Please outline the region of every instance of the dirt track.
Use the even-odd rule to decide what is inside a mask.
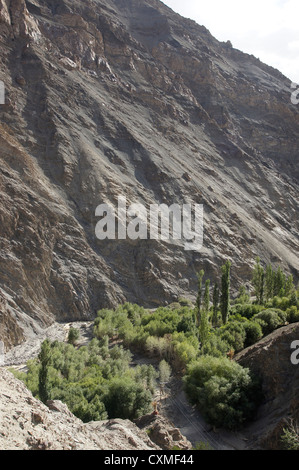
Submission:
[[[245,442],[241,434],[229,432],[222,430],[213,430],[210,425],[207,424],[199,412],[192,406],[190,404],[183,390],[182,381],[176,380],[177,384],[176,389],[173,390],[169,389],[162,408],[162,413],[166,415],[189,441],[195,446],[198,444],[206,444],[210,448],[214,450],[245,450]]]

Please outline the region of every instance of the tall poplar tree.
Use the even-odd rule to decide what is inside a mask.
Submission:
[[[273,296],[274,282],[274,275],[273,270],[271,264],[267,265],[265,275],[265,284],[264,288],[265,294],[265,299],[267,303]]]
[[[209,293],[210,285],[210,280],[206,280],[205,285],[204,299],[203,306],[205,311],[207,312],[209,311],[210,303],[210,291]]]
[[[254,293],[256,297],[256,300],[257,304],[262,305],[264,301],[264,285],[265,275],[264,270],[260,263],[260,259],[258,256],[256,259],[256,263],[253,270],[252,280],[252,284],[254,288]]]
[[[204,270],[202,270],[198,273],[197,274],[198,286],[198,290],[196,302],[196,320],[197,326],[199,326],[200,320],[201,309],[202,295],[202,282],[204,274]]]
[[[221,269],[222,270],[221,287],[221,298],[220,303],[222,320],[223,324],[226,324],[228,319],[229,310],[230,304],[230,275],[231,263],[228,259]]]
[[[49,340],[45,340],[42,344],[40,353],[38,357],[40,362],[39,379],[39,397],[42,402],[45,403],[49,400],[50,396],[49,395],[49,367],[51,359],[51,348]]]
[[[219,301],[219,287],[217,281],[214,286],[213,295],[213,310],[212,321],[212,325],[215,327],[217,324],[217,319],[218,321],[217,314],[218,307]]]

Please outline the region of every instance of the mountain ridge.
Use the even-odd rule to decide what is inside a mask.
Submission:
[[[14,329],[4,338],[7,348],[56,321],[91,319],[99,308],[114,306],[127,300],[151,307],[169,303],[181,296],[194,298],[196,294],[196,273],[201,267],[212,280],[218,279],[220,265],[227,259],[233,260],[232,279],[235,286],[248,279],[256,256],[260,256],[264,263],[280,264],[298,280],[298,150],[299,118],[298,107],[291,104],[291,81],[274,69],[214,38],[206,28],[180,16],[158,1],[99,1],[0,0],[0,42],[2,66],[0,76],[6,87],[6,104],[1,106],[1,268],[2,324],[16,323],[21,331]],[[95,208],[105,201],[115,206],[118,195],[125,195],[129,202],[179,204],[189,202],[205,204],[204,246],[200,252],[186,252],[182,244],[170,244],[152,240],[110,240],[100,241],[95,238]]]

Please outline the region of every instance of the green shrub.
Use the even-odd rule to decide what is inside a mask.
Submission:
[[[248,303],[246,304],[238,304],[234,305],[231,309],[231,315],[239,315],[248,319],[252,318],[255,315],[264,310],[264,306]]]
[[[286,313],[279,309],[267,309],[253,316],[254,321],[260,323],[264,336],[269,334],[286,323],[287,317]]]
[[[290,305],[290,298],[288,297],[282,297],[276,296],[266,305],[270,308],[272,308],[279,309],[285,311]]]
[[[110,418],[119,418],[133,420],[138,418],[143,415],[147,414],[151,409],[151,405],[153,397],[150,391],[144,389],[144,388],[141,384],[127,378],[117,378],[112,381],[106,394],[103,398],[104,403]]]
[[[113,417],[134,419],[151,407],[157,374],[153,367],[146,365],[133,369],[129,366],[133,355],[121,346],[115,346],[109,349],[108,338],[104,337],[100,340],[94,339],[86,346],[77,349],[72,345],[56,341],[52,343],[48,340],[44,342],[38,359],[27,362],[28,372],[19,376],[37,398],[41,398],[45,401],[49,399],[60,400],[65,403],[74,414],[85,422],[92,420],[99,420]]]
[[[178,300],[178,302],[179,306],[192,308],[192,302],[188,299],[187,299],[180,297]]]
[[[217,357],[225,357],[227,353],[231,348],[231,345],[217,334],[215,333],[214,333],[209,336],[207,341],[205,345],[205,354],[210,356]]]
[[[246,336],[246,332],[244,327],[244,323],[239,321],[229,321],[226,325],[220,328],[219,332],[221,339],[227,343],[235,352],[237,352],[243,349],[245,344]]]
[[[174,357],[173,361],[178,369],[184,369],[187,365],[188,364],[194,360],[195,360],[198,354],[198,348],[196,348],[186,340],[182,342],[175,342],[173,346]]]
[[[80,331],[78,329],[71,327],[68,334],[68,343],[71,344],[75,344],[78,339],[79,339],[80,335]]]
[[[299,450],[299,426],[291,420],[290,422],[283,430],[281,438],[281,444],[282,450]]]
[[[244,423],[253,417],[258,404],[261,399],[260,386],[258,382],[252,378],[249,371],[237,363],[226,358],[217,358],[209,356],[202,356],[194,363],[189,366],[184,380],[186,392],[191,402],[198,407],[208,421],[215,426],[222,427],[229,429],[237,429]]]
[[[290,323],[294,323],[299,322],[299,309],[295,306],[291,306],[286,310],[287,320]]]
[[[208,443],[210,442],[202,442],[204,441],[196,443],[192,450],[205,451],[209,451],[213,450],[212,446]]]
[[[254,344],[258,341],[263,338],[263,333],[262,328],[260,324],[254,321],[248,321],[243,324],[245,331],[246,335],[245,344],[244,343],[245,348],[250,346]]]

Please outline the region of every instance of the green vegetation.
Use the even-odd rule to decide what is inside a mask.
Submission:
[[[299,450],[299,428],[298,424],[291,420],[283,430],[281,438],[281,444],[282,450]]]
[[[158,360],[167,360],[174,370],[183,374],[187,393],[191,401],[196,404],[210,422],[217,426],[223,426],[230,429],[236,428],[252,417],[261,398],[258,380],[251,376],[250,372],[231,360],[234,354],[255,343],[276,329],[290,322],[299,321],[297,295],[291,276],[287,278],[279,267],[276,272],[270,265],[264,270],[258,257],[252,275],[251,283],[253,287],[253,299],[244,285],[240,286],[239,293],[235,300],[231,300],[230,285],[231,264],[228,260],[221,268],[221,290],[216,282],[212,287],[209,279],[204,280],[205,273],[202,269],[197,276],[198,289],[195,307],[185,302],[167,308],[162,307],[151,313],[135,305],[126,304],[117,308],[114,312],[100,311],[95,322],[95,335],[100,338],[103,333],[116,334],[126,346],[151,357],[156,356]],[[210,303],[210,289],[213,294]]]
[[[202,411],[206,419],[215,425],[229,429],[234,429],[240,426],[244,422],[253,417],[260,397],[259,389],[259,385],[250,375],[249,371],[241,366],[237,363],[226,358],[217,358],[210,356],[202,356],[194,363],[189,365],[185,378],[185,385],[186,391],[192,403],[197,405]]]
[[[68,343],[72,344],[76,344],[80,336],[80,331],[78,329],[71,327],[68,334]]]
[[[261,398],[259,382],[250,372],[233,360],[234,354],[255,343],[276,329],[288,323],[299,321],[298,294],[291,276],[287,277],[279,267],[276,271],[270,266],[263,267],[258,257],[253,270],[251,282],[253,291],[249,292],[245,285],[240,286],[237,297],[232,299],[230,289],[231,264],[228,260],[220,269],[220,281],[216,279],[213,286],[202,269],[197,276],[198,291],[195,306],[185,298],[167,307],[160,307],[153,312],[134,304],[126,303],[114,309],[101,309],[94,322],[94,339],[86,346],[76,347],[77,331],[71,328],[67,343],[44,341],[38,359],[28,362],[28,374],[19,374],[36,397],[45,402],[49,399],[59,399],[66,403],[74,414],[85,421],[116,417],[134,419],[152,410],[153,395],[159,380],[160,386],[170,381],[171,371],[182,377],[190,401],[196,405],[211,424],[232,429],[237,428],[252,418]],[[132,351],[156,360],[157,367],[144,366],[131,367]]]
[[[50,399],[63,401],[75,415],[85,422],[110,418],[134,419],[150,411],[157,374],[152,366],[139,366],[134,369],[130,367],[131,354],[121,346],[108,347],[108,336],[101,340],[93,339],[88,345],[77,349],[72,345],[59,342],[44,341],[38,359],[29,361],[27,374],[17,373],[18,377],[22,379],[35,396],[45,402]]]
[[[160,384],[166,384],[169,382],[171,375],[171,368],[169,364],[164,360],[162,360],[159,365],[159,380]]]
[[[222,285],[221,296],[221,309],[222,323],[225,325],[228,319],[230,303],[230,273],[231,265],[230,261],[227,261],[221,268],[222,272],[221,285]]]

